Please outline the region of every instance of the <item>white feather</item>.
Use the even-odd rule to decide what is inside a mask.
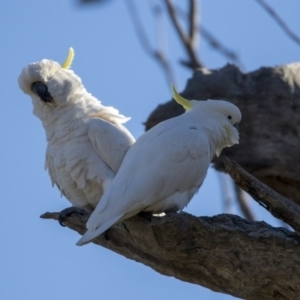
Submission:
[[[237,107],[225,101],[191,101],[192,106],[191,110],[180,116],[166,121],[159,124],[141,136],[126,154],[117,174],[104,194],[101,200],[87,222],[88,230],[78,242],[77,245],[83,245],[102,233],[114,224],[132,216],[141,211],[150,211],[156,214],[171,211],[181,211],[188,203],[203,183],[210,163],[216,152],[220,151],[225,147],[229,147],[238,142],[238,131],[232,126],[241,120],[241,113]]]
[[[63,195],[75,206],[88,209],[94,208],[102,196],[104,189],[115,175],[127,150],[136,141],[123,125],[129,118],[122,115],[113,107],[105,107],[94,97],[86,91],[79,77],[71,70],[64,69],[56,62],[44,59],[42,61],[30,64],[23,69],[18,81],[21,89],[32,98],[34,113],[41,120],[46,132],[47,146],[45,166],[49,173],[53,185],[57,186]],[[40,82],[47,86],[47,90],[54,99],[50,102],[44,102],[32,89],[33,82]]]

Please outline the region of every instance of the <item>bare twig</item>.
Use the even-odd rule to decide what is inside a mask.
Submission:
[[[201,37],[206,40],[213,49],[218,52],[232,62],[238,66],[243,70],[244,69],[243,64],[238,55],[232,50],[231,50],[220,42],[213,34],[202,25],[199,25],[198,30],[198,34],[200,35],[201,33]],[[186,14],[180,7],[176,6],[176,9],[180,17],[184,19],[185,20],[187,20],[187,16]]]
[[[245,191],[256,201],[267,210],[275,217],[283,221],[292,227],[295,231],[300,232],[300,207],[288,199],[284,197],[277,193],[269,187],[261,182],[257,179],[248,173],[243,169],[235,162],[227,157],[225,157],[224,160],[225,169],[230,175],[234,180],[239,187]]]
[[[223,210],[224,213],[232,213],[232,206],[234,199],[235,199],[239,207],[240,211],[245,218],[250,221],[254,221],[255,219],[253,214],[248,204],[247,194],[237,186],[229,175],[223,172],[217,172],[220,181],[221,191],[222,196]]]
[[[202,38],[206,40],[212,48],[219,52],[220,53],[230,61],[234,63],[238,66],[243,70],[244,69],[243,64],[240,59],[238,55],[236,53],[225,46],[215,37],[202,25],[200,27],[200,31]]]
[[[162,68],[165,75],[168,86],[169,88],[170,83],[175,82],[175,79],[170,65],[162,50],[160,49],[155,50],[151,45],[151,43],[150,43],[139,16],[137,9],[133,0],[126,0],[125,2],[128,9],[129,15],[131,20],[133,24],[134,29],[142,47],[146,53],[148,55],[152,58],[156,60]],[[156,15],[157,17],[157,12]]]
[[[199,37],[199,15],[198,0],[190,0],[189,6],[189,36],[191,40],[191,46],[195,52],[197,49]]]
[[[246,219],[250,221],[254,221],[255,219],[253,214],[248,204],[247,194],[238,186],[234,184],[235,189],[236,200],[242,213]]]
[[[221,190],[221,195],[222,199],[221,200],[223,204],[223,212],[226,213],[232,213],[232,197],[231,192],[230,194],[231,189],[229,185],[228,174],[227,174],[223,172],[217,172],[217,176],[218,174]]]
[[[277,23],[288,36],[295,42],[300,46],[300,38],[295,34],[275,11],[274,9],[265,2],[265,0],[256,0]]]
[[[172,23],[180,39],[183,44],[187,54],[189,61],[187,62],[183,62],[183,64],[193,69],[203,67],[202,63],[199,60],[195,51],[195,46],[194,44],[195,40],[191,40],[193,39],[187,34],[183,31],[183,29],[178,20],[176,10],[172,2],[172,0],[165,0],[165,1],[167,8],[168,13]],[[195,20],[194,14],[199,12],[194,12],[192,13],[193,17],[191,19],[190,17],[190,22],[195,22],[196,18]],[[190,24],[189,28],[190,28],[194,26],[194,24]]]

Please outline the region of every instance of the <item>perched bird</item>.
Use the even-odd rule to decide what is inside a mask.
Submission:
[[[219,155],[222,149],[238,143],[239,139],[239,133],[235,126],[241,121],[241,111],[234,105],[225,101],[210,100],[204,101],[187,100],[180,96],[173,87],[173,98],[187,110],[183,115],[162,122],[141,136],[126,154],[117,174],[104,194],[101,201],[91,215],[86,225],[88,229],[76,245],[82,245],[89,242],[113,225],[142,211],[148,211],[154,213],[180,211],[186,206],[202,184],[206,175],[209,165],[215,154]]]
[[[33,113],[41,120],[46,132],[47,145],[45,167],[48,171],[53,185],[56,185],[63,195],[76,207],[91,211],[95,208],[102,196],[106,187],[113,178],[118,170],[125,154],[135,140],[130,133],[122,124],[130,119],[120,114],[115,108],[103,106],[100,101],[87,92],[78,76],[69,68],[73,60],[74,52],[71,47],[67,60],[61,65],[54,61],[45,59],[28,65],[22,71],[18,79],[21,90],[32,98],[33,108]]]

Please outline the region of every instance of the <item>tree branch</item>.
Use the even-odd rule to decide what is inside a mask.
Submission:
[[[248,204],[247,198],[247,194],[239,187],[240,186],[234,185],[235,194],[237,203],[243,216],[249,221],[254,221],[255,219],[253,214]]]
[[[232,50],[231,50],[220,42],[211,32],[202,25],[198,25],[199,27],[197,31],[198,35],[198,39],[199,37],[200,33],[202,38],[206,40],[211,47],[216,51],[218,52],[226,58],[231,62],[235,64],[242,69],[244,69],[243,64],[238,55]],[[180,7],[176,6],[176,9],[178,13],[181,18],[187,21],[188,18],[186,14]],[[189,20],[191,18],[189,15]],[[191,20],[189,22],[190,25]]]
[[[275,11],[272,7],[267,4],[264,0],[256,0],[265,10],[275,21],[290,38],[296,43],[300,46],[300,39],[287,25]]]
[[[206,29],[203,25],[201,25],[200,30],[200,31],[202,38],[206,40],[213,49],[217,51],[231,62],[235,64],[242,69],[244,69],[243,64],[238,55],[232,50],[231,50],[221,43],[217,38],[213,36],[211,32]]]
[[[192,47],[195,53],[196,50],[198,45],[199,33],[199,21],[198,0],[190,0],[189,3],[189,25],[188,23],[189,31],[189,35],[191,43],[191,47]]]
[[[195,40],[192,40],[190,36],[185,33],[182,28],[177,17],[176,10],[172,2],[172,0],[165,0],[166,5],[169,16],[174,27],[185,49],[187,54],[190,61],[183,63],[187,66],[191,67],[192,69],[196,69],[200,67],[202,67],[202,63],[199,60],[196,53],[195,52],[195,46],[194,44]],[[191,21],[194,22],[195,18],[193,17]],[[189,25],[194,27],[194,24]]]
[[[221,192],[222,201],[223,207],[222,212],[224,213],[231,214],[232,212],[232,206],[233,198],[230,192],[232,189],[230,185],[229,187],[229,181],[228,179],[232,180],[228,175],[222,172],[218,172],[217,175],[218,175]]]
[[[247,192],[252,198],[267,210],[275,217],[283,221],[292,227],[295,231],[300,232],[300,207],[294,203],[284,197],[280,195],[270,188],[252,176],[244,170],[235,162],[226,157],[225,156],[224,161],[225,169],[230,175],[238,186],[243,190]]]
[[[151,45],[148,38],[138,14],[137,9],[134,3],[134,1],[130,0],[126,0],[125,2],[128,9],[128,12],[138,39],[145,53],[158,62],[162,69],[165,75],[168,86],[169,87],[171,82],[176,82],[170,65],[162,50],[160,49],[154,49]]]
[[[213,217],[204,217],[198,218],[186,213],[170,214],[164,217],[144,216],[138,215],[119,224],[114,226],[96,239],[94,243],[116,252],[128,258],[144,264],[164,275],[173,276],[181,280],[201,285],[216,291],[229,294],[245,299],[297,299],[300,295],[300,288],[299,284],[300,270],[299,237],[283,228],[274,228],[263,222],[249,222],[237,216],[224,214]],[[73,214],[64,221],[65,225],[83,235],[87,216]],[[49,218],[58,219],[58,213],[48,213]]]

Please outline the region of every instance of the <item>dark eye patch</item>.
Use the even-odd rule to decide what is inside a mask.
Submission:
[[[232,118],[232,116],[229,115],[228,118],[230,121]]]
[[[40,82],[33,82],[31,86],[31,90],[39,96],[41,100],[45,102],[49,102],[53,101],[53,99],[51,95],[48,90],[47,86],[44,83]]]

